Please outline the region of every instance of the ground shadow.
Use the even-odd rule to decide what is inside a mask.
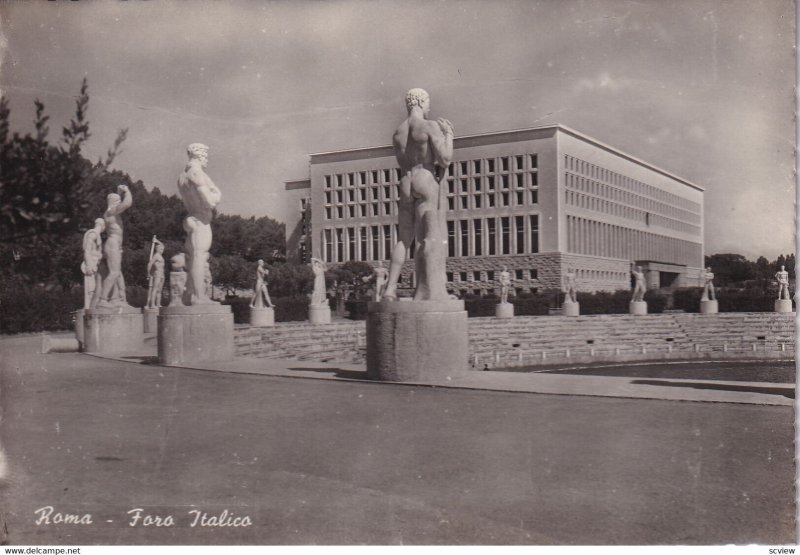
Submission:
[[[158,356],[123,356],[122,359],[128,360],[135,361],[141,364],[150,365],[158,365]]]
[[[703,389],[746,392],[753,393],[760,393],[772,395],[781,395],[791,399],[795,399],[795,392],[794,388],[774,387],[751,386],[724,384],[670,381],[650,380],[633,380],[631,384],[681,387],[685,387],[697,389]]]
[[[307,371],[323,373],[327,373],[334,372],[334,376],[338,378],[360,380],[367,380],[367,374],[365,371],[347,370],[336,368],[319,368],[297,367],[292,367],[288,370],[297,371]]]

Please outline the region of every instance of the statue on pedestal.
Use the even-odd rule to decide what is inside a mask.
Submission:
[[[703,301],[716,300],[715,295],[715,290],[713,282],[714,275],[711,271],[711,267],[706,267],[704,274],[704,287],[701,299]]]
[[[644,302],[644,295],[646,291],[646,285],[644,273],[641,270],[641,266],[634,266],[632,263],[631,268],[631,273],[635,280],[633,291],[632,302]]]
[[[511,283],[510,274],[507,269],[507,266],[503,266],[503,270],[499,273],[498,280],[501,288],[500,301],[501,304],[508,304],[508,295]]]
[[[165,262],[163,257],[164,245],[154,235],[151,245],[151,255],[149,260],[147,269],[148,275],[148,293],[147,308],[159,308],[161,305],[161,299],[164,282],[164,270]]]
[[[785,271],[785,266],[781,265],[781,270],[775,274],[775,279],[777,280],[779,287],[778,296],[778,300],[790,300],[791,298],[789,291],[789,275],[787,271]]]
[[[311,262],[310,264],[315,277],[313,291],[311,297],[311,306],[324,307],[328,307],[328,301],[326,297],[325,276],[325,272],[327,268],[325,262],[317,258],[311,258]]]
[[[249,307],[260,308],[264,308],[265,302],[268,307],[272,308],[274,306],[271,301],[267,288],[266,281],[269,271],[264,266],[264,260],[258,260],[258,266],[256,272],[256,279],[254,289],[253,298]]]
[[[453,126],[447,119],[439,118],[436,122],[425,119],[430,109],[430,98],[427,92],[421,89],[411,89],[406,95],[407,119],[400,124],[393,137],[393,144],[401,174],[398,205],[398,241],[393,250],[387,285],[383,298],[389,300],[397,300],[396,290],[402,266],[412,242],[416,241],[415,262],[415,274],[417,282],[414,300],[448,300],[445,265],[447,249],[445,186],[446,171],[452,159],[453,147]]]
[[[95,292],[101,289],[102,285],[102,279],[100,271],[100,263],[102,259],[102,233],[105,229],[105,220],[102,218],[96,218],[94,224],[93,228],[85,232],[82,243],[84,259],[81,265],[81,270],[84,275],[84,309],[91,308],[93,299]]]
[[[568,271],[565,275],[565,286],[564,290],[565,294],[565,303],[577,303],[577,293],[576,280],[575,282],[576,275],[574,271]]]
[[[132,196],[129,189],[126,185],[122,184],[117,187],[118,193],[110,193],[107,197],[107,208],[104,214],[105,228],[107,236],[103,246],[104,264],[100,266],[102,277],[102,287],[95,290],[92,302],[92,308],[110,308],[122,306],[129,306],[126,300],[125,283],[121,268],[123,235],[123,227],[120,215],[132,205]]]
[[[213,210],[221,200],[221,193],[203,169],[207,166],[208,147],[199,143],[192,143],[187,149],[189,160],[178,180],[178,190],[189,215],[184,221],[184,228],[187,233],[185,245],[188,276],[184,302],[189,305],[210,304],[218,304],[211,299],[206,290],[206,266],[212,241],[211,219]]]

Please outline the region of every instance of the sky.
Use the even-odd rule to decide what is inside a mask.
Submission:
[[[390,144],[392,132],[405,115],[403,100],[408,88],[423,87],[432,95],[431,118],[445,116],[454,124],[456,136],[561,123],[706,188],[706,254],[733,252],[753,258],[794,252],[795,200],[794,155],[795,12],[792,0],[496,0],[250,1],[158,0],[47,2],[12,0],[0,3],[0,93],[10,99],[14,130],[31,130],[35,97],[45,103],[53,141],[74,112],[74,99],[84,75],[89,79],[91,138],[84,153],[94,160],[103,155],[122,127],[130,131],[114,167],[168,194],[174,193],[188,143],[201,142],[210,146],[208,173],[223,192],[222,213],[272,217],[283,222],[296,207],[288,204],[284,181],[308,178],[308,153]]]

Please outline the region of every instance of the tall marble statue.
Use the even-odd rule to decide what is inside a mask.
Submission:
[[[164,271],[165,262],[163,257],[164,245],[154,235],[152,253],[147,267],[149,287],[148,292],[147,308],[159,308],[161,305],[161,299],[165,276]]]
[[[264,260],[258,260],[258,265],[256,271],[256,278],[253,295],[253,298],[250,304],[250,307],[259,308],[263,308],[265,305],[271,308],[274,306],[271,301],[266,284],[266,278],[270,272],[264,267]]]
[[[703,277],[704,279],[704,287],[701,299],[703,301],[715,300],[715,290],[713,282],[714,278],[714,275],[711,271],[711,267],[706,267]]]
[[[370,281],[375,281],[373,299],[376,303],[380,301],[384,293],[388,275],[388,273],[382,261],[378,261],[377,265],[373,270],[373,274],[370,276],[363,277],[363,282],[366,283]]]
[[[125,283],[121,268],[123,236],[123,227],[120,215],[131,206],[133,201],[129,188],[122,184],[117,187],[118,193],[110,193],[107,197],[107,208],[104,214],[105,228],[107,236],[103,248],[105,265],[101,266],[102,278],[102,287],[96,291],[92,301],[92,308],[108,308],[122,306],[129,306],[126,300]]]
[[[778,300],[792,300],[789,291],[789,275],[787,271],[785,271],[785,266],[781,265],[781,270],[775,274],[775,279],[777,280],[779,287],[778,296]]]
[[[221,193],[204,170],[207,165],[208,147],[199,143],[192,143],[187,149],[189,160],[178,180],[178,191],[189,214],[184,221],[184,228],[187,233],[185,245],[188,276],[184,302],[189,305],[216,304],[206,292],[206,280],[205,269],[212,240],[211,220],[213,210],[221,200]]]
[[[317,258],[311,258],[311,267],[314,274],[314,286],[311,298],[311,306],[328,306],[328,302],[326,297],[325,276],[325,272],[327,268],[325,262]]]
[[[83,261],[81,264],[81,269],[84,276],[84,309],[91,308],[95,291],[99,291],[102,287],[102,277],[100,271],[100,263],[103,257],[102,250],[102,233],[105,229],[105,220],[102,218],[97,218],[94,223],[94,227],[86,232],[83,237]]]
[[[577,303],[577,289],[575,280],[576,276],[575,271],[569,270],[565,275],[565,286],[564,290],[565,294],[565,303]]]
[[[632,302],[644,302],[644,295],[646,291],[646,285],[644,273],[641,271],[641,267],[631,265],[631,273],[635,280],[632,299]]]
[[[507,266],[503,266],[503,270],[499,273],[498,278],[498,283],[500,284],[501,290],[500,300],[501,304],[508,304],[508,295],[511,283],[510,274],[507,269]]]
[[[406,97],[407,119],[400,124],[393,137],[393,145],[401,173],[399,188],[398,215],[399,238],[393,250],[384,300],[397,300],[396,290],[402,266],[407,257],[410,246],[416,240],[415,264],[416,288],[414,300],[448,300],[445,264],[447,252],[445,185],[446,171],[452,159],[453,147],[453,126],[447,119],[439,118],[436,122],[425,119],[430,109],[430,97],[426,91],[416,88],[408,91]]]

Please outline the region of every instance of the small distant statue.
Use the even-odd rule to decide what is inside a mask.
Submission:
[[[171,257],[170,261],[171,265],[170,280],[170,307],[179,306],[184,306],[182,298],[186,287],[187,275],[185,271],[185,266],[186,262],[184,253],[179,253]]]
[[[633,292],[632,302],[644,302],[644,295],[646,291],[646,285],[644,273],[641,270],[640,266],[634,267],[632,263],[631,268],[631,273],[635,280]]]
[[[501,288],[500,303],[503,304],[508,304],[508,295],[511,283],[510,274],[507,269],[507,266],[503,266],[503,270],[499,273],[498,280]]]
[[[311,258],[311,262],[310,264],[315,277],[314,280],[314,286],[311,298],[311,306],[328,306],[328,302],[326,297],[325,278],[325,272],[327,268],[326,264],[321,259],[315,258]]]
[[[123,227],[120,215],[131,206],[133,200],[129,188],[122,183],[117,189],[118,193],[111,193],[107,195],[107,208],[104,214],[105,226],[107,237],[103,247],[104,259],[105,264],[101,266],[102,280],[102,288],[96,289],[92,302],[92,308],[107,308],[121,306],[129,306],[126,300],[125,283],[121,267],[123,235]]]
[[[84,309],[91,308],[93,299],[95,292],[102,288],[102,277],[100,271],[100,263],[103,256],[102,249],[103,245],[102,238],[102,233],[105,229],[105,220],[102,218],[97,218],[94,223],[94,227],[86,232],[83,237],[83,254],[84,258],[81,264],[81,270],[84,275]]]
[[[373,275],[364,277],[363,280],[365,283],[371,281],[375,281],[373,298],[375,302],[380,302],[384,293],[388,275],[388,272],[384,266],[383,262],[379,261],[377,266],[373,270]]]
[[[565,303],[577,303],[577,289],[575,280],[576,276],[575,272],[570,270],[565,275],[565,286],[564,290],[565,294]]]
[[[714,275],[711,271],[711,267],[706,267],[704,274],[704,287],[701,299],[703,301],[716,300],[715,295],[715,290],[713,282],[714,278]]]
[[[260,259],[258,262],[256,273],[256,279],[254,289],[253,298],[250,304],[250,307],[257,308],[264,308],[264,304],[271,308],[275,306],[271,302],[266,283],[266,278],[270,272],[264,267],[264,261]]]
[[[159,308],[161,305],[161,299],[164,282],[164,270],[165,262],[163,257],[164,247],[163,243],[153,236],[151,247],[151,253],[147,268],[148,276],[148,293],[147,308]]]
[[[178,180],[178,190],[188,213],[184,223],[184,228],[187,233],[185,245],[188,276],[185,298],[186,304],[192,305],[207,304],[219,304],[211,299],[207,291],[206,266],[212,241],[211,223],[213,210],[221,200],[221,193],[204,170],[208,161],[208,146],[198,143],[193,143],[186,148],[189,160]]]
[[[453,149],[453,126],[447,119],[439,118],[436,122],[425,119],[430,109],[430,97],[426,91],[416,88],[408,91],[405,98],[408,116],[397,129],[393,137],[393,145],[401,173],[399,187],[398,214],[399,238],[393,250],[386,289],[383,298],[389,300],[397,300],[396,290],[402,267],[412,243],[416,240],[415,263],[415,274],[417,282],[414,300],[448,300],[449,296],[446,287],[446,266],[447,248],[445,186],[446,173],[452,159]]]
[[[779,284],[778,300],[789,300],[791,299],[789,291],[789,275],[787,271],[785,271],[785,267],[783,264],[780,271],[775,274],[775,278]]]

